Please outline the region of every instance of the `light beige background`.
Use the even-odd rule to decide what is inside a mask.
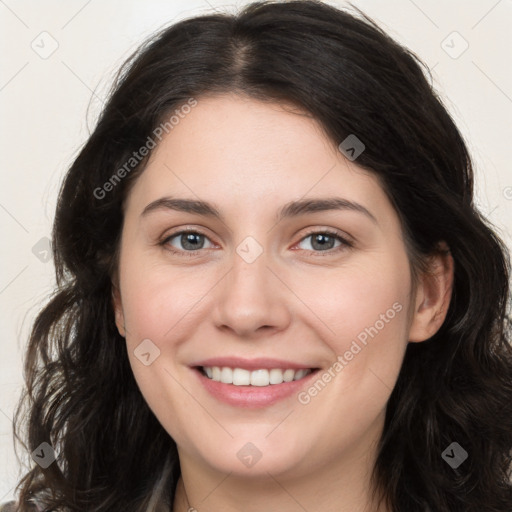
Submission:
[[[30,324],[54,284],[52,260],[46,261],[45,237],[49,237],[58,189],[63,175],[92,129],[112,78],[119,65],[145,37],[175,20],[216,9],[232,9],[248,2],[225,3],[215,0],[130,0],[80,0],[56,1],[0,0],[0,39],[2,60],[0,79],[1,160],[0,189],[0,223],[2,231],[2,248],[0,259],[0,502],[13,498],[14,487],[22,470],[17,464],[13,449],[11,419],[22,385],[22,358]],[[511,51],[512,47],[512,0],[398,0],[394,1],[354,0],[354,4],[376,19],[394,37],[419,55],[433,71],[434,83],[470,146],[476,166],[477,203],[496,226],[508,245],[512,248],[512,174],[510,162],[512,103]],[[341,7],[345,2],[328,2]],[[459,56],[467,43],[469,47]]]

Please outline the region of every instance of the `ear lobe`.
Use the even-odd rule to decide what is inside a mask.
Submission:
[[[122,307],[122,303],[119,289],[117,285],[113,283],[112,286],[112,303],[114,311],[116,325],[121,336],[124,337],[126,336],[126,331],[125,327],[124,314]]]
[[[429,270],[420,277],[416,293],[415,308],[409,334],[409,342],[420,342],[431,338],[439,329],[445,320],[452,296],[454,263],[449,249],[445,242],[441,242],[438,250],[432,255]]]

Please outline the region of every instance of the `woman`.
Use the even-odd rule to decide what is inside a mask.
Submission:
[[[97,126],[65,178],[56,213],[53,239],[59,289],[35,322],[25,361],[27,391],[15,414],[18,435],[23,403],[28,408],[26,448],[37,462],[19,483],[18,510],[25,511],[33,501],[41,510],[132,511],[302,510],[387,512],[510,511],[512,507],[510,472],[512,440],[512,359],[507,316],[509,257],[505,246],[474,206],[472,163],[462,137],[423,74],[416,58],[365,17],[357,17],[315,1],[253,3],[236,16],[215,14],[183,21],[161,32],[126,63]]]

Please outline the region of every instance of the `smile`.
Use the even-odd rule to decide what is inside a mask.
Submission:
[[[246,369],[214,366],[205,366],[200,369],[206,377],[214,381],[237,386],[253,386],[262,387],[297,381],[302,379],[311,373],[313,369],[282,369],[278,368],[266,369],[258,369],[251,371]]]

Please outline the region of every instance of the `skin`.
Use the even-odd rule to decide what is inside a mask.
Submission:
[[[201,512],[279,510],[283,512],[315,510],[343,512],[388,511],[370,501],[369,480],[384,422],[386,405],[397,378],[407,344],[427,340],[441,327],[450,302],[454,264],[450,254],[432,258],[432,273],[421,275],[415,290],[411,281],[410,266],[398,216],[376,177],[345,158],[312,117],[282,106],[230,94],[198,98],[198,104],[160,141],[147,166],[131,190],[126,202],[118,274],[113,294],[118,330],[126,339],[128,354],[136,381],[155,416],[177,443],[182,473],[173,508],[180,512],[192,507]],[[189,363],[214,356],[267,357],[289,360],[328,370],[364,329],[374,325],[396,302],[403,307],[307,405],[299,402],[296,395],[262,409],[244,409],[219,402],[201,386]],[[334,196],[357,202],[369,210],[377,222],[357,211],[345,210],[310,213],[276,222],[277,211],[288,201]],[[222,214],[225,221],[162,208],[140,216],[146,206],[164,195],[212,202]],[[179,234],[160,246],[159,242],[187,227],[206,235],[198,238],[199,252],[190,258]],[[354,242],[351,248],[336,240],[323,251],[308,232],[320,233],[327,228]],[[256,239],[264,252],[249,264],[235,250],[248,235]],[[133,351],[148,338],[161,353],[150,365],[143,365]],[[263,454],[255,465],[246,468],[236,454],[249,441]]]

